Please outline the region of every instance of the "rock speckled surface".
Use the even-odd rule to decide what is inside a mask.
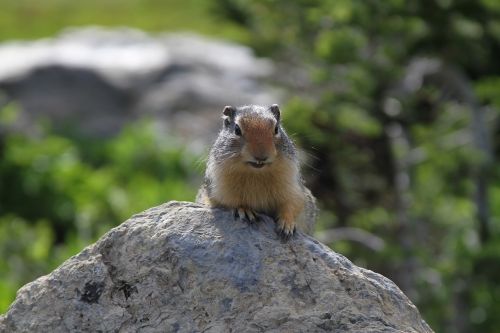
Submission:
[[[310,237],[300,233],[288,243],[280,242],[274,231],[274,223],[266,217],[258,226],[250,226],[234,220],[231,212],[220,209],[209,209],[192,203],[170,202],[138,214],[109,232],[98,241],[67,261],[49,275],[42,277],[20,289],[14,302],[7,313],[0,317],[0,332],[312,332],[433,332],[420,317],[416,308],[394,283],[380,275],[353,265],[350,261]]]

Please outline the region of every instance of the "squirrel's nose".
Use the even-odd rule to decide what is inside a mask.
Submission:
[[[254,156],[254,159],[258,162],[266,162],[268,160],[268,156]]]

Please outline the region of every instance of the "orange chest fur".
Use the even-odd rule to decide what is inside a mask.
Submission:
[[[296,171],[291,168],[279,168],[279,161],[276,165],[270,166],[268,170],[261,170],[262,172],[253,172],[248,170],[248,166],[242,165],[235,165],[231,167],[222,168],[218,170],[217,181],[213,189],[214,199],[220,204],[227,207],[234,208],[243,207],[253,209],[261,212],[274,213],[291,200],[300,200],[303,196],[297,177]]]

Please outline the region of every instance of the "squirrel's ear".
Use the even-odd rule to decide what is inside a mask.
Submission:
[[[280,119],[280,110],[278,104],[274,104],[270,106],[270,110],[277,120],[279,123]]]
[[[225,106],[222,113],[224,114],[222,115],[232,118],[234,118],[235,112],[236,112],[236,108],[232,106]]]

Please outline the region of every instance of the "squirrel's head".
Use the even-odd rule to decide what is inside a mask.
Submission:
[[[223,111],[223,138],[226,148],[229,148],[233,155],[250,168],[255,169],[261,169],[272,164],[278,155],[278,147],[284,133],[280,123],[280,110],[278,104],[274,104],[269,107],[251,106],[246,106],[237,108],[232,106],[226,106]]]

